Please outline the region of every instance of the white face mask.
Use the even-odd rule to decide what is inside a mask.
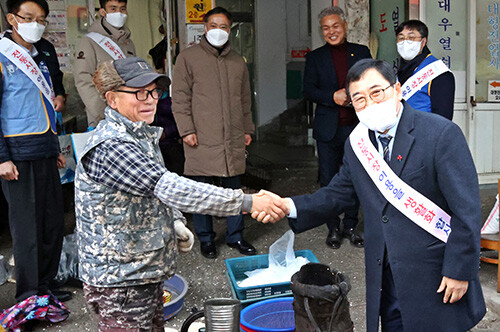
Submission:
[[[114,27],[119,29],[123,27],[125,23],[128,15],[120,12],[115,12],[113,13],[107,13],[105,19],[108,23]]]
[[[223,46],[228,40],[229,36],[229,33],[221,29],[211,29],[206,32],[206,37],[208,41],[212,46],[217,47]]]
[[[415,41],[405,40],[397,43],[397,48],[398,52],[403,59],[407,61],[414,59],[419,53],[420,51],[421,45],[421,41]]]
[[[41,38],[44,32],[45,28],[45,26],[38,23],[36,21],[28,23],[19,23],[16,19],[17,25],[16,31],[18,32],[18,33],[23,39],[24,40],[29,43],[34,43],[38,42]]]
[[[373,131],[381,132],[382,133],[391,128],[397,123],[398,116],[397,115],[398,106],[399,104],[395,102],[396,94],[394,94],[394,98],[388,100],[380,103],[375,103],[356,113],[360,122]]]

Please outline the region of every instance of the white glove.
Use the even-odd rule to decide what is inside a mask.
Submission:
[[[194,242],[194,236],[192,232],[186,227],[182,221],[178,219],[174,221],[174,228],[177,240],[177,244],[179,252],[185,253],[190,251],[192,249]]]

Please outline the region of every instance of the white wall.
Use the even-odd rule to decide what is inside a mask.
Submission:
[[[309,17],[307,1],[301,0],[286,0],[286,16],[287,38],[287,52],[286,57],[287,61],[304,61],[304,59],[299,60],[291,57],[292,50],[304,50],[311,47],[311,38],[309,34]]]
[[[320,30],[320,26],[318,18],[319,13],[324,9],[332,5],[332,0],[311,0],[311,29],[312,45],[311,49],[315,49],[324,45],[325,42]]]
[[[282,112],[286,110],[286,61],[285,57],[287,49],[287,39],[285,25],[286,27],[286,7],[285,0],[256,0],[255,3],[256,46],[255,51],[255,78],[256,94],[255,99],[256,105],[256,126],[258,127],[268,123]]]

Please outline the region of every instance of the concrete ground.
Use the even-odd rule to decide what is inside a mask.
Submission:
[[[210,298],[231,298],[230,288],[225,273],[225,258],[241,257],[237,251],[226,246],[224,237],[225,227],[225,219],[217,219],[213,224],[218,235],[216,241],[220,256],[214,260],[208,260],[201,256],[197,240],[192,251],[179,257],[177,273],[185,278],[189,284],[189,289],[184,300],[184,306],[178,314],[166,322],[166,327],[178,330],[194,308],[202,309],[204,301]],[[320,262],[341,271],[350,278],[352,289],[348,295],[351,306],[351,315],[356,331],[365,331],[365,295],[364,256],[363,249],[355,248],[345,241],[340,249],[334,250],[327,247],[324,242],[327,232],[327,227],[323,226],[295,236],[295,250],[311,249]],[[289,196],[313,192],[318,188],[316,160],[311,148],[286,148],[276,145],[259,143],[254,145],[250,151],[250,157],[257,155],[261,157],[260,161],[268,167],[272,179],[271,190],[283,196]],[[39,326],[35,331],[97,331],[97,320],[85,307],[81,289],[72,287],[64,287],[73,292],[73,299],[65,303],[71,311],[70,317],[64,322],[55,325],[45,324]],[[489,312],[473,331],[500,331],[500,296],[496,291],[496,266],[481,263],[480,276]],[[289,229],[288,223],[284,220],[276,224],[260,224],[246,216],[245,238],[255,246],[260,254],[268,254],[269,246]],[[494,203],[496,192],[496,186],[483,186],[481,191],[482,201],[483,220],[485,219]],[[15,284],[7,283],[0,287],[0,310],[14,305]],[[0,230],[0,254],[10,258],[11,244],[7,228],[3,226]],[[67,213],[67,231],[71,232],[74,225],[74,214]],[[357,228],[362,232],[363,226],[362,220]]]

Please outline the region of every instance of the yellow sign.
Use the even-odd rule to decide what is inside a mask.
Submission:
[[[186,23],[203,23],[204,17],[207,12],[212,9],[212,0],[186,0]]]

